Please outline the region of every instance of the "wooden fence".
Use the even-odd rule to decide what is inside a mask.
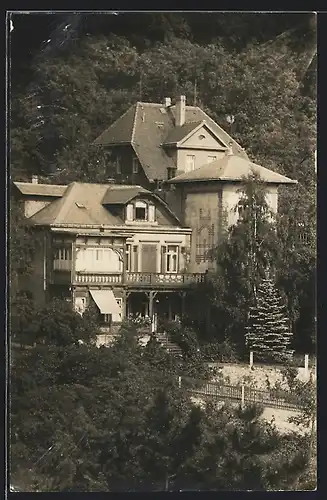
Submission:
[[[297,402],[292,394],[286,391],[266,391],[248,387],[244,385],[237,386],[233,385],[222,384],[214,382],[204,382],[204,385],[198,385],[198,387],[188,387],[187,389],[192,395],[203,396],[223,400],[238,401],[242,404],[260,404],[266,407],[270,407],[288,410],[297,411],[301,409],[301,405]],[[184,378],[181,381],[181,387],[188,385],[189,384],[183,384]]]

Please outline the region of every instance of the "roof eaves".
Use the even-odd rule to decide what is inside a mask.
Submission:
[[[101,137],[112,127],[124,118],[126,114],[130,111],[133,106],[131,106],[120,116],[106,129],[92,142],[92,145],[102,145],[102,142],[98,142]],[[125,140],[125,143],[130,144],[129,140],[127,143]],[[120,144],[122,144],[121,142]]]
[[[140,156],[135,148],[135,145],[132,141],[131,145],[143,169],[143,171],[146,177],[149,181],[152,181],[153,179],[149,177],[149,176],[146,170],[145,165]]]
[[[134,142],[135,132],[136,126],[137,116],[140,103],[138,102],[137,101],[134,116],[133,125],[132,129],[131,144],[135,143]]]
[[[169,205],[159,196],[154,193],[151,193],[151,196],[159,201],[167,210],[180,225],[181,222],[174,212],[170,209]]]

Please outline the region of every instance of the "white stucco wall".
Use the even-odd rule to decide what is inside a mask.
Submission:
[[[238,217],[238,212],[234,210],[242,194],[240,191],[240,185],[225,184],[223,188],[223,199],[222,204],[228,221],[228,225],[236,224]],[[267,203],[271,210],[275,213],[277,213],[278,203],[278,195],[276,186],[267,186],[266,199]]]
[[[180,173],[185,172],[186,166],[186,155],[195,155],[195,169],[196,169],[208,163],[208,156],[216,156],[218,159],[223,157],[225,153],[221,151],[206,149],[208,150],[192,149],[179,149],[177,153],[177,169]]]

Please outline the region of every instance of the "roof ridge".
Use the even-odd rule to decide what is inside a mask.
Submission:
[[[74,182],[70,183],[62,198],[61,197],[62,202],[62,206],[59,208],[59,212],[55,218],[54,222],[57,222],[58,219],[65,216],[72,203],[69,203],[71,194],[73,190],[79,182],[73,181]],[[66,210],[63,209],[67,208],[66,209]]]
[[[155,103],[149,102],[137,101],[137,103],[135,104],[150,106],[157,106],[164,107],[166,106],[162,103]]]

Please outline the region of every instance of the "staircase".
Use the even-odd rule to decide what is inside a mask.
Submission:
[[[169,340],[168,334],[164,333],[156,333],[155,337],[162,347],[164,348],[170,353],[177,356],[182,356],[183,354],[181,348],[175,343]]]

